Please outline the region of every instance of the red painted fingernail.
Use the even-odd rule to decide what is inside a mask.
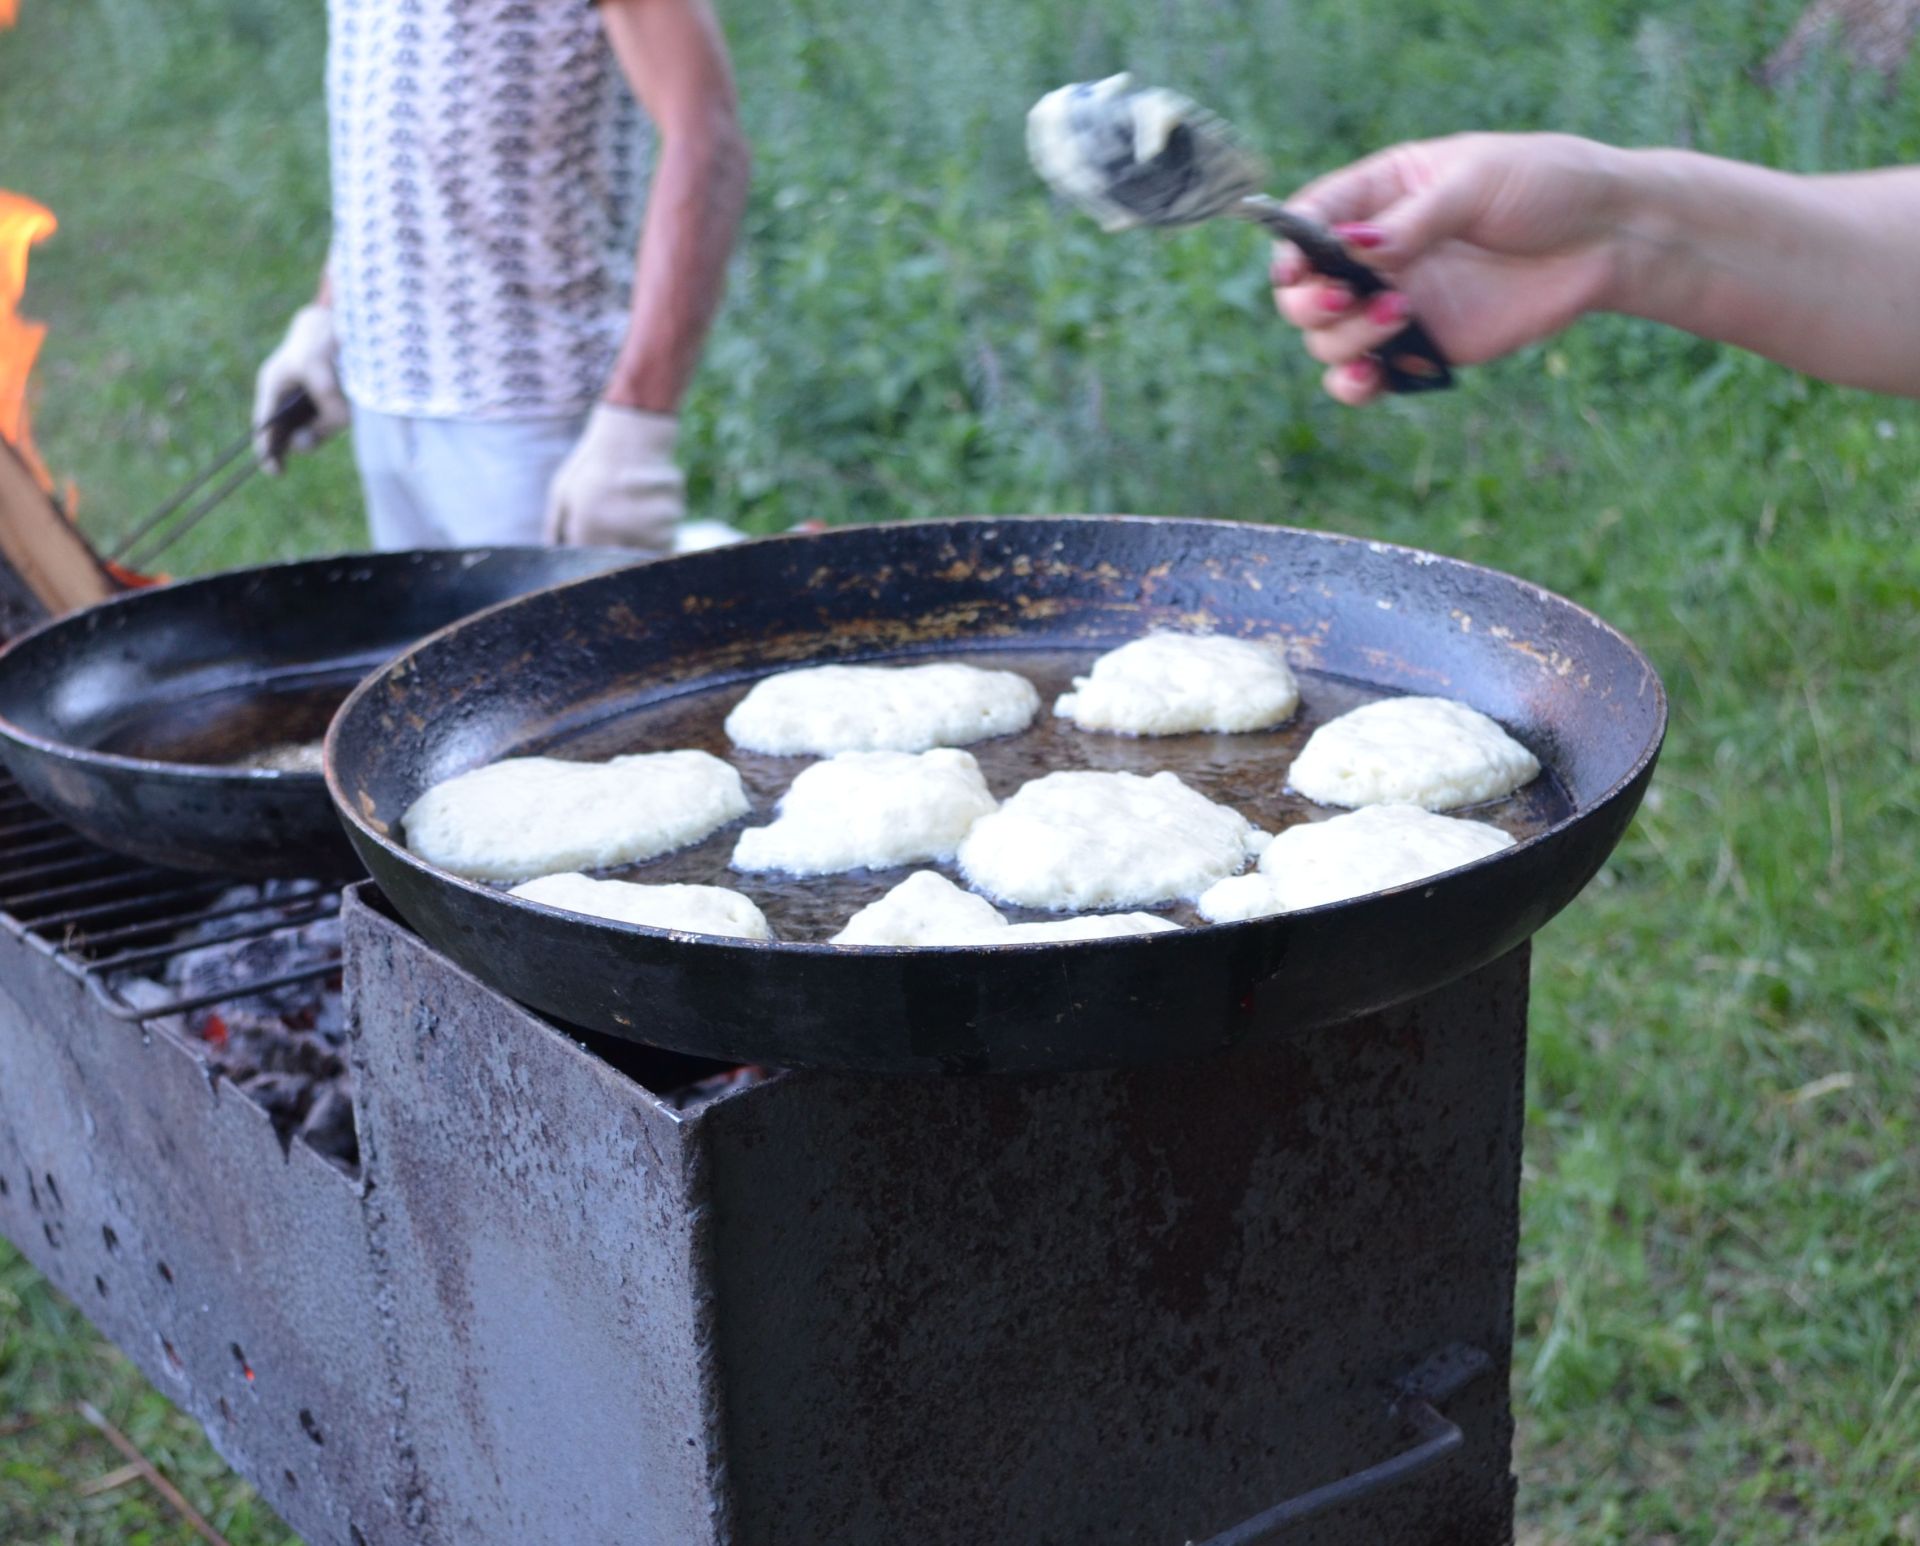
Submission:
[[[1377,324],[1388,325],[1404,320],[1410,313],[1410,304],[1401,292],[1387,291],[1376,296],[1366,309],[1369,320]]]
[[[1357,385],[1370,385],[1375,377],[1376,367],[1371,361],[1362,359],[1348,362],[1340,367],[1343,376],[1351,383]]]
[[[1342,288],[1329,286],[1319,290],[1316,295],[1316,302],[1320,309],[1326,312],[1336,314],[1348,310],[1353,303],[1354,297],[1351,292]]]
[[[1367,223],[1343,223],[1332,226],[1335,234],[1348,244],[1363,249],[1373,249],[1383,246],[1386,241],[1386,234],[1380,227]]]

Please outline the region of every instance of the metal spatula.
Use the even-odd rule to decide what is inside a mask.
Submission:
[[[1331,231],[1258,191],[1265,171],[1227,123],[1178,93],[1159,88],[1136,88],[1125,73],[1101,81],[1070,84],[1044,96],[1028,114],[1028,149],[1036,171],[1056,192],[1112,231],[1144,226],[1182,226],[1222,217],[1250,221],[1295,244],[1313,271],[1344,283],[1362,299],[1389,287],[1380,274],[1353,258]],[[1373,353],[1392,392],[1438,391],[1453,384],[1449,362],[1417,320]]]

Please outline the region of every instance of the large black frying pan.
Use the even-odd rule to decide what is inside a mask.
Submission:
[[[565,586],[487,611],[424,642],[355,690],[328,734],[328,782],[364,862],[392,903],[425,938],[503,992],[577,1025],[709,1058],[859,1071],[1063,1070],[1135,1064],[1216,1051],[1258,1027],[1312,1028],[1387,1006],[1443,984],[1519,944],[1577,895],[1619,838],[1645,789],[1664,730],[1664,696],[1654,669],[1626,639],[1583,609],[1519,579],[1405,548],[1260,525],[1166,519],[1081,517],[952,521],[850,529],[694,554]],[[431,784],[503,757],[542,751],[583,757],[704,745],[743,769],[759,821],[803,760],[750,758],[728,748],[718,722],[751,679],[785,667],[833,661],[967,657],[1029,671],[1048,696],[1095,653],[1157,626],[1284,638],[1304,675],[1302,720],[1278,733],[1137,740],[1080,734],[1046,714],[1030,734],[972,747],[998,794],[1048,765],[1171,769],[1271,827],[1317,814],[1283,789],[1292,750],[1313,723],[1382,690],[1446,694],[1469,702],[1512,727],[1551,770],[1525,797],[1485,811],[1527,839],[1496,857],[1393,892],[1285,916],[1118,940],[994,948],[852,949],[821,943],[860,901],[879,895],[904,871],[785,883],[735,875],[730,882],[763,904],[783,942],[756,945],[603,922],[516,900],[423,863],[403,847],[402,813]],[[640,880],[722,880],[736,827],[704,844],[629,871]]]
[[[588,549],[502,548],[348,556],[247,569],[135,592],[41,626],[0,653],[0,757],[33,800],[106,848],[168,867],[251,877],[353,878],[361,873],[318,773],[235,766],[245,758],[320,740],[337,705],[363,676],[427,633],[504,599],[632,562],[632,554]]]

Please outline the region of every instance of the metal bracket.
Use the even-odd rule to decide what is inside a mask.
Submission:
[[[1284,1501],[1216,1535],[1187,1546],[1267,1546],[1290,1527],[1326,1510],[1363,1499],[1409,1478],[1451,1455],[1464,1444],[1464,1432],[1435,1406],[1492,1367],[1490,1356],[1476,1348],[1456,1343],[1430,1356],[1400,1381],[1388,1406],[1388,1414],[1409,1429],[1417,1442],[1396,1455],[1347,1476]]]

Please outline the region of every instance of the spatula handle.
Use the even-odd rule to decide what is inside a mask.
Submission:
[[[1355,259],[1330,229],[1289,209],[1270,196],[1256,195],[1241,201],[1240,213],[1296,246],[1313,272],[1346,284],[1358,297],[1366,298],[1390,287],[1378,272]],[[1446,389],[1454,383],[1449,361],[1417,319],[1369,355],[1381,368],[1391,392],[1412,393]]]

